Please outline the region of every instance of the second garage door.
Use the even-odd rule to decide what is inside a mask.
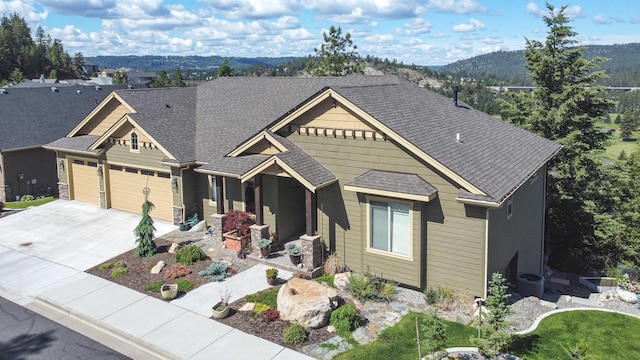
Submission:
[[[141,214],[141,207],[144,200],[144,196],[143,191],[145,187],[149,189],[149,199],[154,205],[154,209],[150,212],[151,217],[165,220],[172,221],[173,217],[173,204],[169,173],[153,170],[148,170],[123,166],[109,165],[109,183],[111,207],[133,213]]]
[[[80,159],[72,159],[72,167],[71,171],[72,177],[72,199],[96,205],[100,205],[100,190],[99,179],[97,174],[98,164],[94,161],[87,161]]]

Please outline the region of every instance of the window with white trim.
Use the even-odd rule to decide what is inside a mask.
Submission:
[[[371,201],[369,202],[370,208],[370,241],[369,248],[404,256],[411,256],[411,233],[410,206],[407,204],[377,201]]]
[[[137,133],[133,132],[132,132],[130,136],[130,150],[133,151],[139,151],[138,138],[138,137]]]

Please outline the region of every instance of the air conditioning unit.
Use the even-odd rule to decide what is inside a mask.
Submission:
[[[542,298],[544,294],[544,278],[540,275],[528,273],[518,273],[518,292],[522,297],[533,296],[540,298]]]

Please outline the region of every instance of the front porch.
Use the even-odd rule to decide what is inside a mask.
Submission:
[[[322,243],[319,237],[315,239],[302,239],[306,236],[302,236],[300,239],[288,241],[276,251],[272,250],[269,256],[265,257],[261,256],[260,250],[257,246],[253,246],[252,252],[247,254],[247,258],[257,263],[264,264],[271,267],[288,271],[304,278],[315,278],[323,274],[322,262],[323,254],[322,247]],[[293,264],[285,247],[291,243],[300,246],[303,250],[303,256],[301,266],[297,266]],[[320,248],[313,254],[309,255],[304,249],[314,248],[312,247]],[[314,264],[314,258],[319,260]]]

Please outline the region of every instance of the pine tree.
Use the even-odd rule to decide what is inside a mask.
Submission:
[[[434,309],[433,313],[427,316],[424,322],[421,326],[421,329],[423,333],[423,342],[422,349],[424,349],[427,354],[434,354],[437,358],[446,348],[447,337],[446,334],[446,324],[437,315],[437,309]]]
[[[629,108],[624,114],[622,118],[620,126],[621,132],[621,137],[623,140],[627,140],[631,138],[633,133],[636,129],[634,115],[633,117],[632,112]]]
[[[155,228],[153,219],[150,217],[149,212],[155,207],[148,199],[149,189],[145,187],[143,191],[145,196],[145,200],[142,205],[142,217],[139,223],[136,227],[134,231],[137,247],[135,252],[135,256],[140,257],[151,257],[155,255],[157,251],[156,243],[153,240]]]
[[[508,324],[506,318],[514,312],[508,303],[509,299],[511,295],[507,293],[508,286],[506,284],[506,279],[498,272],[492,274],[489,284],[488,295],[485,302],[488,312],[487,316],[483,318],[483,321],[480,326],[480,339],[473,338],[472,340],[478,345],[479,351],[482,355],[489,357],[493,357],[498,355],[510,341],[510,335],[506,331]]]
[[[217,76],[220,77],[229,76],[233,76],[234,74],[234,70],[231,66],[229,60],[225,58],[222,63],[218,70]]]
[[[323,37],[324,43],[318,48],[314,49],[315,55],[320,61],[314,62],[310,62],[307,69],[313,76],[342,76],[356,73],[363,74],[364,72],[362,66],[358,61],[357,45],[354,45],[349,32],[343,38],[341,27],[330,26],[329,33],[323,32]]]

